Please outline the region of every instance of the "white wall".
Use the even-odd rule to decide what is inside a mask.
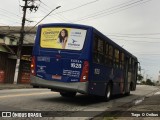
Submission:
[[[10,45],[11,43],[10,38],[8,37],[4,37],[5,43],[6,45]]]
[[[0,38],[0,43],[4,43],[4,39]]]

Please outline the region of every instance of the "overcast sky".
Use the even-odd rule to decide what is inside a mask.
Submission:
[[[153,80],[157,80],[159,75],[160,67],[160,7],[160,0],[79,0],[41,0],[41,2],[38,1],[33,4],[38,6],[39,8],[36,13],[35,11],[30,12],[28,8],[27,13],[27,20],[34,21],[30,23],[26,21],[26,26],[33,26],[52,10],[58,6],[62,7],[54,11],[44,20],[40,23],[75,23],[88,25],[92,26],[96,28],[111,39],[127,50],[134,55],[137,56],[141,64],[142,69],[142,73],[146,77],[150,78]],[[2,0],[0,6],[0,26],[21,26],[22,10],[20,6],[24,6],[24,2],[21,0]]]

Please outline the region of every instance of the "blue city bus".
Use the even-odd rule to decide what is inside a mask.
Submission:
[[[71,97],[75,96],[77,92],[83,94],[101,96],[108,101],[112,95],[120,94],[124,94],[129,95],[131,90],[132,91],[136,89],[137,74],[138,66],[138,62],[137,58],[111,40],[93,27],[84,25],[74,24],[55,23],[53,24],[43,24],[38,26],[36,35],[35,42],[33,49],[33,53],[31,67],[31,85],[36,88],[42,87],[44,88],[48,88],[52,91],[60,92],[60,95],[64,97]]]

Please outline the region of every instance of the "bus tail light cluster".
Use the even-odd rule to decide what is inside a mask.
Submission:
[[[31,74],[35,76],[36,75],[35,66],[36,68],[35,61],[35,56],[33,56],[31,62]]]
[[[89,64],[88,61],[84,61],[82,72],[80,82],[84,82],[88,81],[89,68]]]

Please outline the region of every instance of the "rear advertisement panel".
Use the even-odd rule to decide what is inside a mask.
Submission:
[[[46,48],[64,49],[75,50],[81,50],[83,47],[86,35],[86,33],[87,31],[82,29],[68,28],[57,28],[59,27],[54,28],[50,27],[51,28],[42,28],[41,32],[40,45],[41,47]]]

